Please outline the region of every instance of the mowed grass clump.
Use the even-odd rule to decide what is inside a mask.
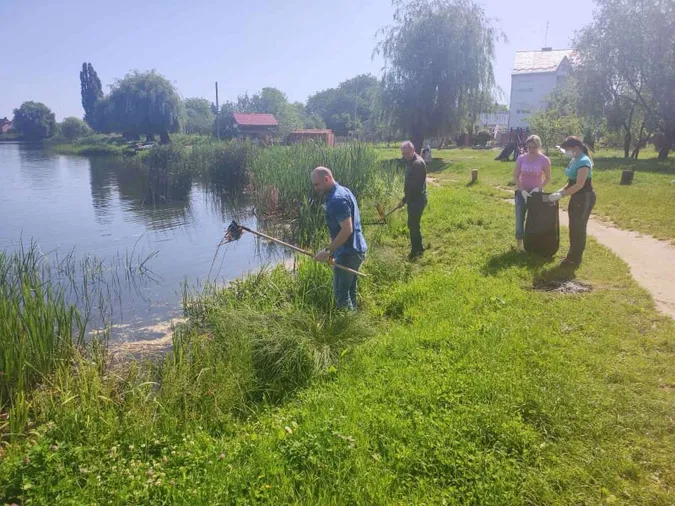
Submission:
[[[323,196],[316,193],[311,184],[310,175],[315,166],[324,166],[330,168],[338,182],[352,191],[363,208],[366,202],[371,203],[388,194],[395,188],[400,180],[400,172],[379,162],[377,153],[371,146],[361,143],[351,143],[333,147],[314,142],[305,142],[286,147],[276,147],[260,150],[250,163],[251,186],[257,214],[261,216],[282,216],[286,219],[291,219],[292,237],[301,244],[312,245],[325,236],[325,223],[321,207]]]

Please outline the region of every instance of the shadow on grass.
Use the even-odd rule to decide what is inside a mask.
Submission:
[[[427,173],[433,173],[442,171],[450,167],[451,163],[447,162],[440,158],[433,158],[427,165]]]
[[[640,172],[650,172],[671,175],[675,175],[675,159],[668,159],[663,161],[659,161],[653,158],[640,160],[628,159],[617,157],[611,158],[599,158],[595,160],[593,170],[596,171],[624,170],[631,169]]]
[[[520,252],[514,249],[510,250],[499,254],[493,255],[481,269],[482,274],[487,276],[494,275],[504,270],[514,267],[525,267],[531,270],[537,269],[551,262],[552,258],[545,258],[538,255]]]

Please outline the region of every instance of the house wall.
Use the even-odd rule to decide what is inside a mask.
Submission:
[[[509,128],[526,128],[528,125],[527,118],[545,106],[547,97],[553,92],[558,85],[563,85],[566,78],[567,73],[565,69],[560,69],[555,73],[542,73],[520,74],[512,75],[511,96],[510,100],[509,121]]]

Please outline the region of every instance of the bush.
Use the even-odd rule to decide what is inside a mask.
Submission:
[[[69,117],[64,119],[62,123],[59,124],[59,131],[60,135],[70,142],[86,137],[92,134],[93,132],[89,126],[85,122],[78,118],[74,117]]]
[[[491,140],[492,136],[489,131],[483,130],[477,133],[473,138],[473,146],[479,146],[483,147],[487,146],[488,142]]]

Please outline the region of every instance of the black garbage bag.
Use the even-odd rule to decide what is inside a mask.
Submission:
[[[559,207],[558,202],[550,203],[543,199],[550,194],[538,192],[539,193],[533,193],[531,197],[527,199],[527,214],[525,226],[524,243],[525,250],[530,253],[535,253],[544,257],[551,257],[556,254],[559,248],[560,239],[559,226]]]

